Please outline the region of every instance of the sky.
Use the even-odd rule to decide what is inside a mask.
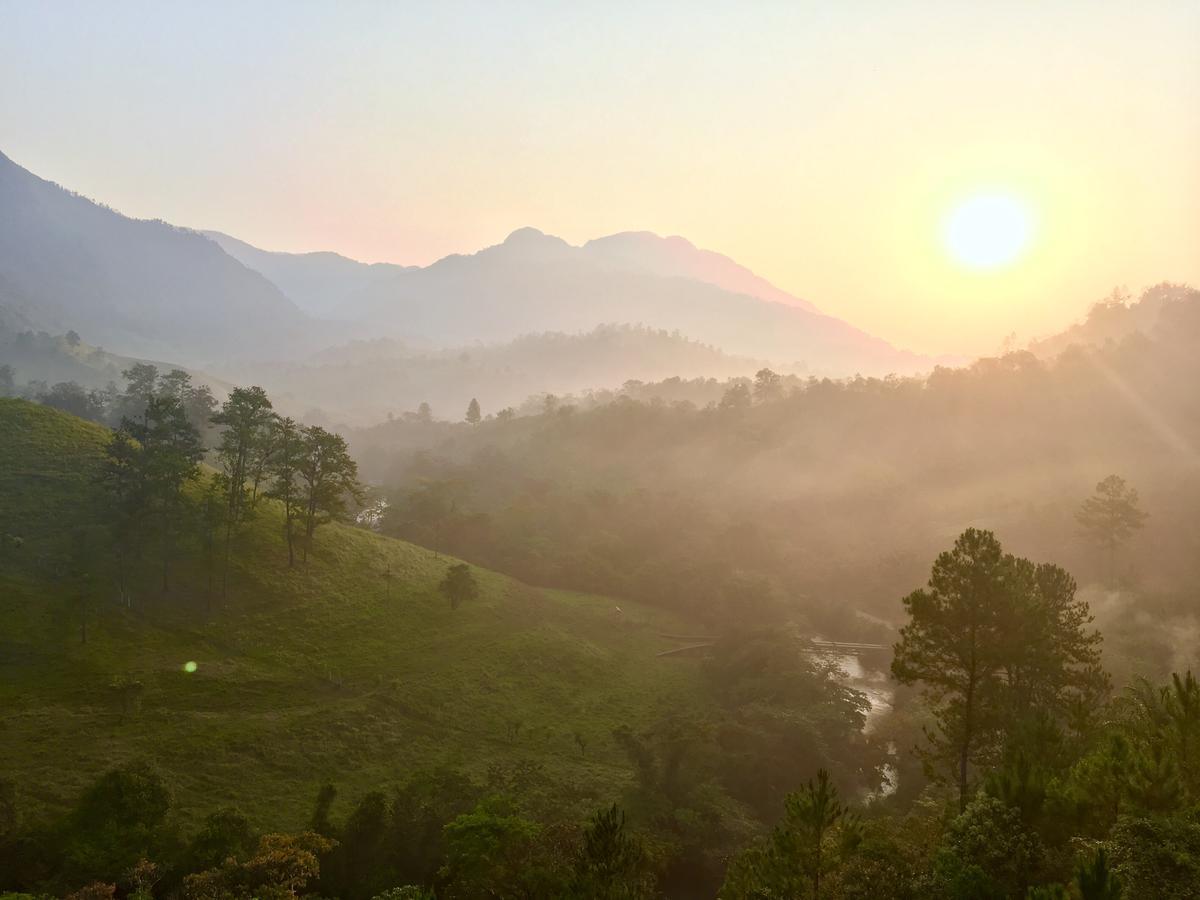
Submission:
[[[683,235],[699,246],[725,253],[786,290],[901,347],[932,353],[991,353],[1012,333],[1021,341],[1058,331],[1118,285],[1136,291],[1162,280],[1200,282],[1200,0],[905,2],[595,3],[205,2],[0,2],[0,151],[32,171],[131,215],[227,232],[268,250],[331,250],[362,260],[420,264],[499,242],[517,227],[532,226],[575,243],[626,229]]]

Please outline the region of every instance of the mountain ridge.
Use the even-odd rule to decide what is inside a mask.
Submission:
[[[290,360],[346,340],[385,337],[428,348],[511,341],[538,332],[585,333],[608,322],[678,333],[736,357],[761,359],[791,370],[819,376],[914,374],[942,361],[900,349],[787,293],[724,255],[699,248],[680,236],[661,237],[648,232],[618,232],[576,246],[531,227],[516,229],[502,242],[471,253],[446,256],[425,267],[362,263],[324,250],[300,255],[265,251],[222,232],[202,232],[154,220],[135,220],[36,176],[0,154],[0,204],[8,213],[0,220],[0,322],[57,333],[75,330],[91,342],[130,356],[164,358],[215,371],[248,358]]]
[[[242,352],[282,351],[303,340],[307,330],[307,317],[265,276],[234,259],[201,234],[159,220],[135,219],[38,176],[0,153],[0,273],[0,304],[36,327],[52,332],[78,331],[94,343],[110,345],[129,355],[175,358],[190,364],[201,364]]]

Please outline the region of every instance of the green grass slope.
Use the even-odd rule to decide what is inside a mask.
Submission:
[[[364,792],[396,783],[416,771],[449,764],[483,778],[491,765],[533,761],[545,767],[541,790],[567,814],[580,814],[618,797],[633,775],[609,734],[617,724],[644,725],[660,713],[700,704],[694,662],[656,657],[659,631],[680,631],[681,624],[657,612],[597,597],[532,588],[477,568],[481,599],[452,611],[436,588],[451,560],[412,545],[339,524],[321,529],[308,568],[288,569],[278,510],[266,503],[248,528],[226,603],[206,615],[199,551],[188,547],[171,594],[161,594],[148,574],[134,610],[119,609],[101,561],[86,588],[61,565],[73,529],[98,521],[93,482],[108,431],[62,413],[20,401],[0,400],[0,534],[21,534],[23,545],[0,554],[0,772],[17,782],[23,805],[62,809],[103,770],[138,757],[153,760],[173,784],[177,805],[187,817],[235,804],[262,828],[298,828],[306,822],[319,783],[331,779],[341,788],[340,810]],[[140,711],[126,715],[111,683],[130,675],[145,685]],[[79,596],[87,590],[96,609],[86,645],[79,643]],[[576,744],[576,731],[586,737],[586,754]]]

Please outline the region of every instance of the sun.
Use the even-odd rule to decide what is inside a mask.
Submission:
[[[998,269],[1012,264],[1026,251],[1033,235],[1033,218],[1026,204],[1012,194],[1000,192],[974,194],[958,203],[944,218],[942,230],[943,245],[950,258],[963,267],[980,270]]]

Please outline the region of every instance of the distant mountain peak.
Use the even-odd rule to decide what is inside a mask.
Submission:
[[[768,301],[801,308],[811,312],[820,311],[808,301],[785,292],[757,274],[721,253],[699,248],[689,240],[678,235],[664,237],[649,231],[626,231],[590,240],[583,247],[584,252],[610,262],[632,266],[670,277],[684,277],[714,285],[733,292],[744,294]]]
[[[532,241],[549,237],[539,229],[531,226],[525,226],[516,229],[510,233],[503,243],[507,244],[521,242]]]
[[[561,249],[572,247],[566,241],[556,236],[549,235],[534,227],[526,226],[517,229],[510,233],[501,246],[512,248],[530,249],[545,248]]]

